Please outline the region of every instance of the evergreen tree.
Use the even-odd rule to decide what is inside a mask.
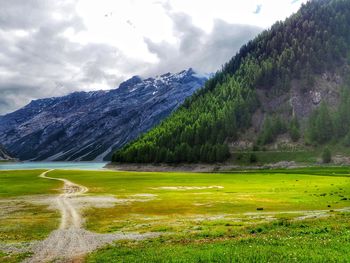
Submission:
[[[330,163],[331,161],[331,153],[328,147],[327,147],[323,150],[322,155],[322,162],[325,163]]]
[[[278,116],[276,116],[272,118],[268,116],[267,116],[264,122],[262,129],[258,138],[258,143],[263,145],[266,144],[274,142],[274,141],[279,134],[283,134],[287,131],[285,122]]]
[[[348,88],[343,88],[341,94],[341,101],[338,109],[335,115],[334,125],[334,129],[338,137],[342,137],[346,135],[348,132],[350,128],[350,96]]]
[[[293,141],[295,142],[299,140],[300,138],[300,130],[299,123],[296,117],[293,117],[290,123],[289,128],[289,134],[292,140]]]
[[[330,115],[329,110],[325,102],[322,102],[319,108],[314,111],[309,119],[308,132],[309,138],[312,143],[319,143],[321,144],[327,142],[331,139],[332,139],[333,133],[333,123]]]
[[[349,147],[350,147],[350,131],[349,131],[344,138],[343,143],[344,146]]]
[[[258,160],[257,155],[255,153],[251,153],[249,159],[250,163],[256,163]]]

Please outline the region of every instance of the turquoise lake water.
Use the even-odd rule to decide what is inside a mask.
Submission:
[[[104,162],[21,162],[17,163],[0,163],[0,170],[16,170],[37,169],[68,169],[89,170],[98,170],[103,169],[103,167],[108,163]]]

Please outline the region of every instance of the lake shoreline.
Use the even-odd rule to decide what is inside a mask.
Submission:
[[[92,162],[88,161],[90,162],[0,162],[0,171],[5,170],[22,170],[45,169],[55,169],[76,170],[102,170],[106,169],[103,167],[108,163],[104,162]]]
[[[235,170],[241,170],[245,169],[249,170],[272,169],[278,169],[276,168],[285,169],[301,168],[310,167],[315,167],[322,166],[322,164],[312,164],[314,165],[306,164],[300,164],[293,162],[285,161],[281,162],[269,164],[244,166],[226,163],[206,164],[202,163],[196,164],[178,164],[174,165],[166,164],[148,164],[126,163],[109,163],[105,165],[106,170],[107,169],[119,171],[158,172],[219,172],[223,172]]]

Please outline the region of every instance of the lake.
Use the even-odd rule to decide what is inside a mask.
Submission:
[[[6,163],[0,163],[0,170],[16,170],[37,169],[68,169],[89,170],[101,170],[108,163],[104,162],[21,162],[15,163],[10,162]]]

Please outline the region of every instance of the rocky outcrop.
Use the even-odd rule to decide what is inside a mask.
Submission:
[[[2,161],[6,160],[4,161],[9,160],[13,160],[13,158],[9,152],[5,149],[3,145],[0,144],[0,160]]]
[[[287,119],[294,115],[301,121],[301,126],[310,115],[316,108],[320,106],[321,101],[325,101],[331,109],[335,109],[339,103],[341,90],[345,77],[349,74],[350,70],[347,66],[336,70],[335,68],[333,72],[325,72],[314,76],[314,84],[305,89],[299,80],[295,79],[291,81],[291,86],[289,91],[277,96],[275,95],[271,95],[260,89],[257,90],[259,99],[261,106],[254,116],[253,122],[257,131],[260,128],[263,122],[264,116],[263,112],[267,114],[273,114],[277,113],[283,116]]]
[[[63,97],[59,97],[35,100],[26,106],[10,114],[0,117],[0,141],[13,153],[22,160],[109,160],[113,151],[134,139],[151,128],[165,118],[189,96],[204,84],[208,77],[198,75],[190,69],[174,74],[168,73],[154,78],[142,79],[136,76],[123,83],[116,89],[107,91],[79,92],[73,93]]]

